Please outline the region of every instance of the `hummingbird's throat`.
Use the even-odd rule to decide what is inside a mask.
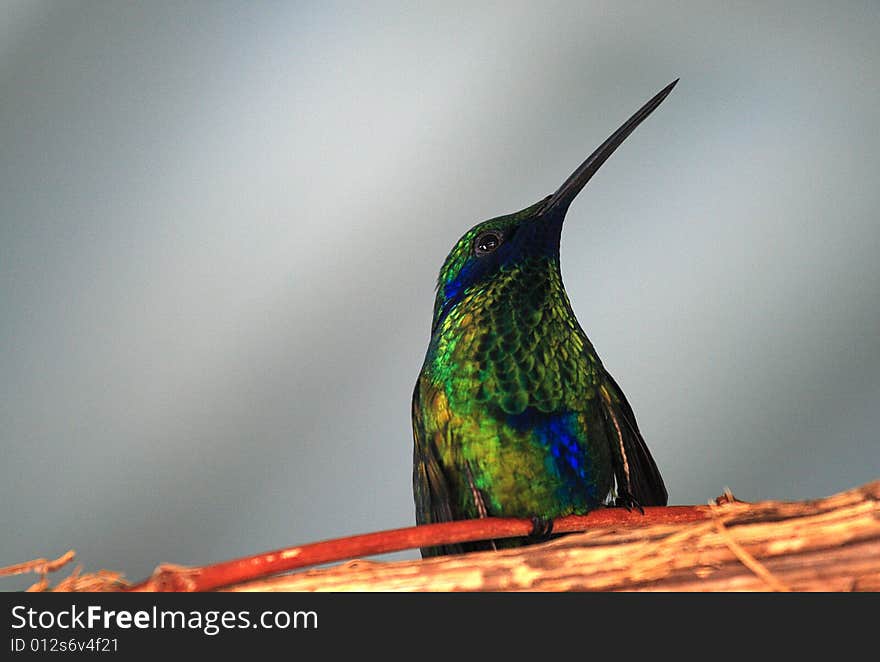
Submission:
[[[505,414],[520,414],[529,406],[544,411],[557,411],[565,406],[570,398],[583,397],[585,382],[592,382],[593,363],[582,361],[589,343],[572,312],[555,263],[545,260],[527,263],[496,276],[487,287],[468,292],[443,321],[435,336],[436,345],[430,372],[438,384],[443,384],[452,397],[472,401],[478,407],[488,402],[496,404]]]

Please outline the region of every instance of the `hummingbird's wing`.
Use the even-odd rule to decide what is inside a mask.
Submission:
[[[421,394],[422,378],[420,377],[415,386],[412,403],[412,417],[414,444],[413,467],[413,487],[417,524],[426,524],[450,521],[454,520],[448,482],[439,461],[435,445],[425,426],[425,412],[421,404]],[[422,548],[422,557],[446,554],[458,554],[464,551],[460,545],[448,545],[439,547]]]
[[[611,438],[618,443],[612,443],[612,455],[614,459],[614,470],[620,497],[634,501],[633,505],[648,506],[663,506],[667,505],[668,495],[663,480],[657,467],[638,428],[634,414],[622,391],[612,376],[605,371],[605,382],[600,389],[600,400]]]

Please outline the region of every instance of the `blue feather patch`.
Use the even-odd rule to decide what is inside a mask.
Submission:
[[[577,510],[595,507],[600,501],[596,495],[596,488],[592,473],[593,469],[586,442],[581,438],[587,432],[581,428],[576,414],[572,412],[554,413],[544,413],[530,407],[521,414],[507,416],[507,423],[516,430],[530,430],[534,441],[547,451],[545,465],[550,475],[558,478],[557,496],[560,502]]]

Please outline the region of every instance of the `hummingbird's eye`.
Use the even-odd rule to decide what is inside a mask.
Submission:
[[[475,240],[474,247],[475,254],[479,256],[488,254],[496,250],[502,241],[502,236],[500,232],[494,231],[486,231],[477,236]]]

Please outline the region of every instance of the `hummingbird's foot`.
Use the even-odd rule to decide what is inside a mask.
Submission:
[[[541,516],[535,516],[531,518],[533,528],[530,537],[541,539],[546,539],[550,537],[553,529],[553,519]]]
[[[644,510],[640,503],[630,494],[624,491],[619,494],[614,500],[613,505],[616,507],[622,507],[630,511],[634,509],[638,510],[644,516]]]

